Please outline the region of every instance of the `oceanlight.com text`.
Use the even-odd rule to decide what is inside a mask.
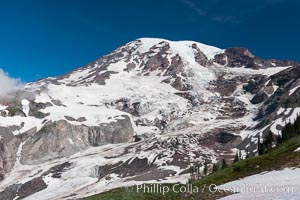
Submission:
[[[170,192],[175,193],[202,193],[206,192],[213,193],[219,192],[242,193],[254,193],[252,194],[259,193],[291,193],[295,192],[295,188],[291,186],[276,186],[259,184],[251,185],[246,184],[231,186],[223,186],[219,187],[215,184],[208,185],[198,186],[191,184],[175,184],[171,185],[159,184],[143,184],[131,186],[126,188],[127,192],[146,193],[160,194],[164,195]]]

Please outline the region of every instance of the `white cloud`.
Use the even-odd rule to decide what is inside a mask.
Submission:
[[[10,92],[14,91],[22,87],[22,84],[20,79],[15,79],[10,77],[9,74],[4,71],[0,67],[0,96],[2,96],[9,93]]]
[[[228,22],[233,23],[237,23],[239,22],[236,18],[235,16],[226,16],[213,15],[213,13],[209,13],[205,10],[199,6],[192,0],[181,0],[189,9],[195,12],[198,16],[202,17],[206,17],[216,22],[224,23]],[[219,3],[217,2],[219,1],[215,1],[215,4]],[[281,0],[277,0],[275,1],[279,1]]]
[[[188,6],[189,8],[197,13],[197,15],[201,16],[205,16],[207,15],[206,11],[201,8],[194,3],[193,1],[189,0],[183,0],[182,2]]]

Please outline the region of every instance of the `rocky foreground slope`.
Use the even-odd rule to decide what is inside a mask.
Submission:
[[[83,67],[62,76],[49,78],[28,84],[21,90],[0,98],[0,191],[0,199],[51,199],[76,198],[93,194],[113,188],[141,182],[152,182],[157,181],[166,182],[187,181],[189,165],[201,165],[206,163],[210,166],[222,158],[230,160],[239,149],[243,155],[257,153],[257,135],[263,136],[270,130],[275,134],[279,134],[282,127],[289,121],[293,121],[300,112],[299,104],[300,68],[298,62],[260,59],[244,48],[235,48],[221,49],[190,41],[170,41],[162,39],[142,38],[120,47],[111,53]]]

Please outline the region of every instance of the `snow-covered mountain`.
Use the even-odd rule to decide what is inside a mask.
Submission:
[[[222,158],[229,160],[235,155],[236,151],[241,150],[243,154],[256,154],[257,136],[263,136],[270,130],[279,135],[281,127],[288,121],[293,121],[300,112],[299,102],[300,71],[299,64],[293,61],[263,60],[253,55],[248,49],[242,48],[221,49],[191,41],[171,41],[163,39],[141,38],[118,48],[111,53],[85,66],[62,76],[48,78],[28,84],[21,90],[0,98],[0,191],[0,199],[61,199],[67,197],[77,198],[101,192],[116,187],[130,185],[139,182],[172,182],[181,181],[186,182],[190,165],[202,165],[206,162],[210,166]]]

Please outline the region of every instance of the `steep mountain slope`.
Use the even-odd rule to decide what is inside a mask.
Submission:
[[[198,164],[202,166],[205,161],[210,165],[223,157],[230,160],[239,148],[243,153],[256,154],[257,134],[264,136],[270,128],[276,135],[286,122],[294,120],[300,111],[298,96],[300,81],[299,63],[291,61],[264,60],[256,57],[244,48],[230,48],[224,50],[192,41],[172,41],[150,38],[141,38],[120,47],[111,53],[86,66],[59,77],[48,78],[26,85],[24,89],[0,99],[1,150],[0,154],[1,194],[10,199],[16,198],[39,199],[58,199],[70,195],[78,197],[94,194],[111,188],[132,184],[136,182],[159,181],[165,182],[186,181],[189,164]]]

